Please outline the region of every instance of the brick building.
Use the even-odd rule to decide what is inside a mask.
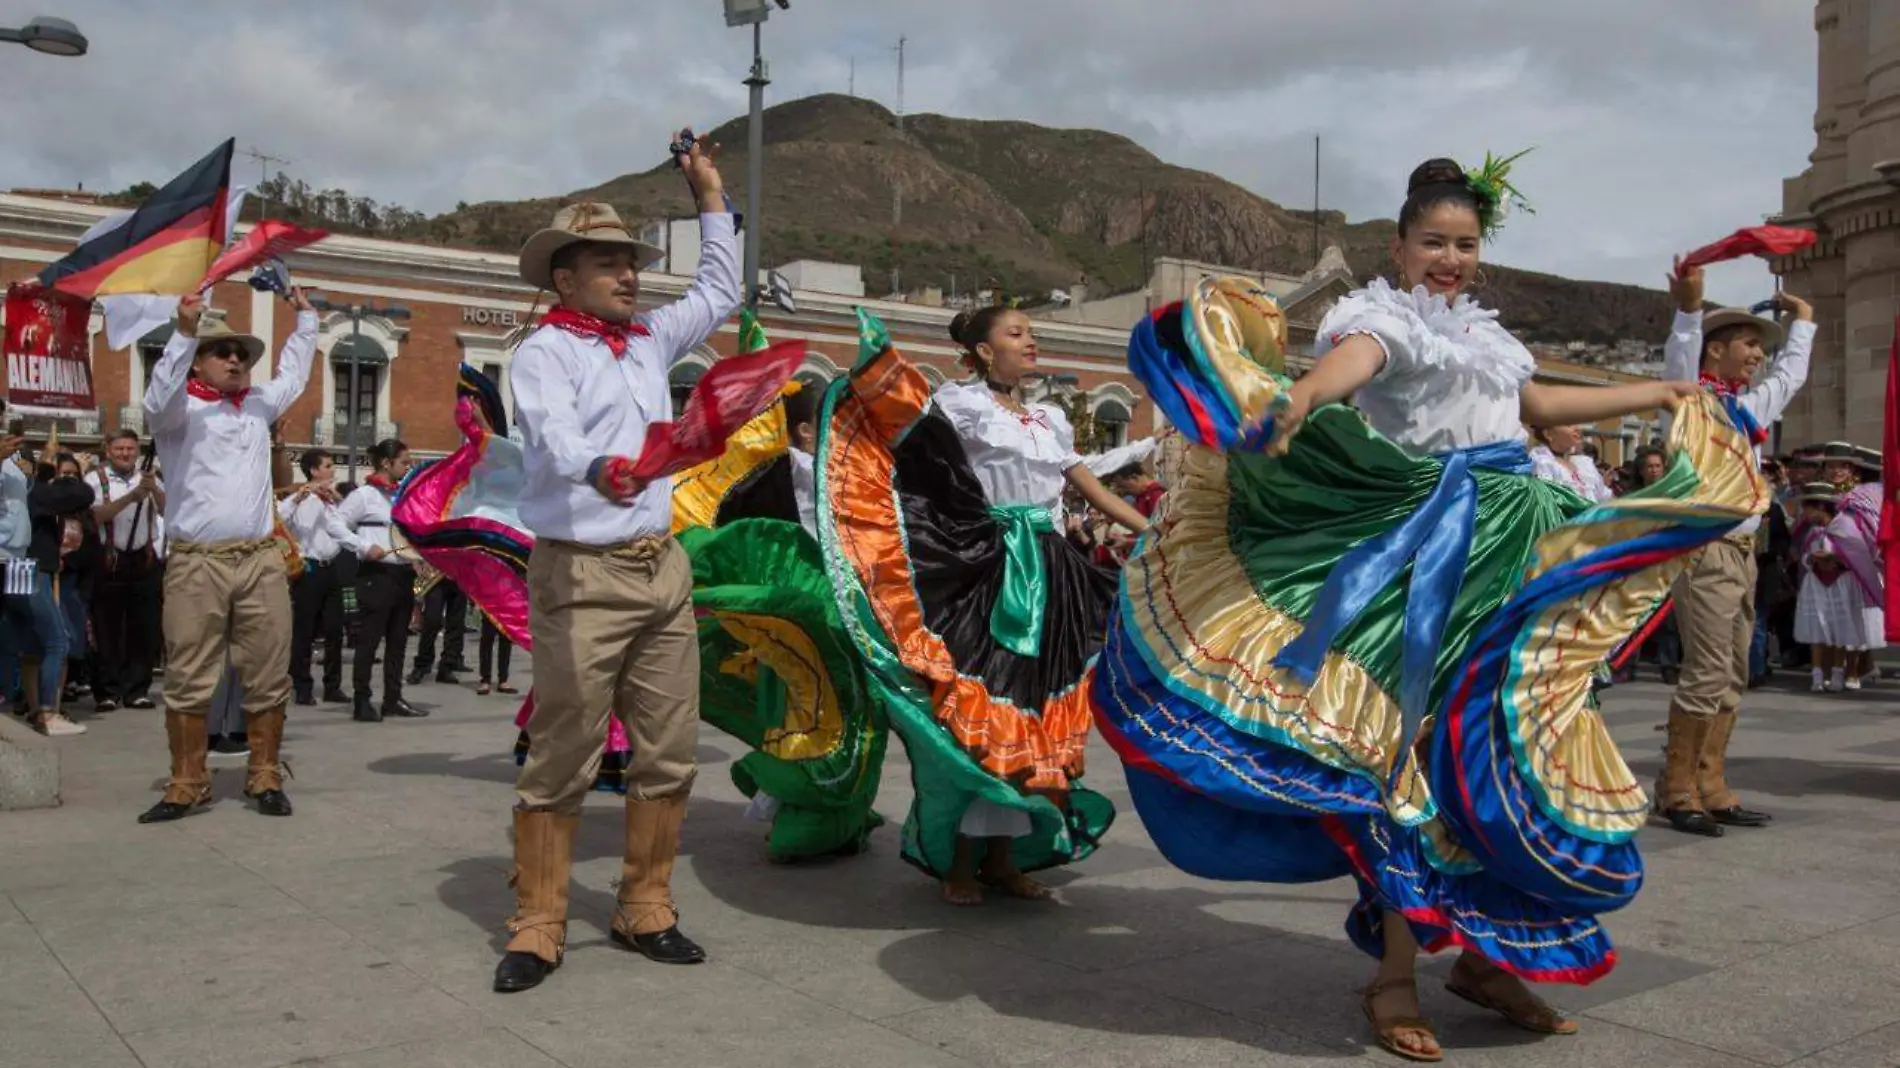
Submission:
[[[535,294],[518,281],[513,255],[337,236],[290,257],[295,279],[339,307],[363,307],[360,323],[342,309],[322,313],[317,367],[281,429],[293,449],[320,445],[344,453],[349,439],[353,353],[360,450],[379,438],[398,436],[420,455],[440,455],[459,444],[452,403],[458,365],[466,361],[500,381],[509,410],[504,337],[531,314]],[[1140,308],[1123,315],[1088,315],[1074,309],[1035,312],[1045,380],[1038,389],[1081,396],[1102,448],[1151,432],[1156,414],[1124,364],[1127,330]],[[857,354],[856,306],[863,306],[885,321],[898,345],[938,381],[960,375],[946,330],[954,312],[944,307],[795,288],[796,315],[766,304],[760,317],[773,340],[804,339],[812,350],[798,376],[810,386],[823,386],[851,365]],[[71,249],[83,231],[112,212],[83,199],[44,194],[0,194],[0,285],[31,276]],[[120,426],[143,430],[143,386],[170,333],[164,327],[124,350],[108,350],[100,315],[94,314],[92,341],[96,411],[61,424],[61,436],[82,448]],[[1306,277],[1264,278],[1287,312],[1293,372],[1304,370],[1317,325],[1330,305],[1351,288],[1354,278],[1332,250]],[[295,323],[287,304],[236,281],[219,284],[211,301],[235,328],[269,340],[261,376]],[[1656,431],[1653,421],[1631,419],[1590,428],[1607,462],[1619,463]],[[682,394],[712,361],[735,350],[736,320],[674,368],[675,393]],[[1540,359],[1539,380],[1599,385],[1633,378],[1615,371]],[[1205,273],[1248,273],[1214,266],[1167,261],[1156,273],[1170,292]],[[690,281],[685,277],[655,270],[643,277],[643,298],[657,304],[675,298]],[[391,305],[408,310],[407,319],[376,314]]]

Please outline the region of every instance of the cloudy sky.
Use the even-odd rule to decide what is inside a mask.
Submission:
[[[1395,212],[1409,168],[1430,155],[1470,159],[1536,145],[1519,177],[1538,214],[1515,222],[1490,254],[1506,263],[1580,277],[1658,285],[1670,256],[1779,210],[1781,179],[1803,169],[1812,141],[1816,54],[1811,5],[1801,0],[1604,0],[1585,3],[1362,0],[1185,0],[796,0],[765,27],[773,100],[847,88],[855,59],[857,94],[895,103],[895,42],[907,37],[906,110],[1104,128],[1126,134],[1173,163],[1211,170],[1285,204],[1310,203],[1313,135],[1324,136],[1322,203],[1356,219]],[[55,11],[79,24],[93,45],[85,59],[54,59],[15,48],[0,54],[0,99],[11,101],[0,129],[0,186],[116,188],[169,178],[225,136],[283,158],[292,176],[432,212],[466,201],[557,194],[658,162],[672,127],[713,124],[743,112],[750,34],[724,28],[720,0],[564,0],[560,4],[465,0],[334,0],[298,5],[217,0],[0,0],[0,25]],[[1712,296],[1734,302],[1766,296],[1769,276],[1755,266],[1723,266],[1712,277]]]

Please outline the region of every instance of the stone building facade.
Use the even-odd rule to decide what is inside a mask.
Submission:
[[[1819,330],[1810,382],[1784,416],[1781,439],[1785,446],[1842,439],[1873,447],[1882,444],[1889,356],[1900,311],[1900,0],[1819,0],[1815,7],[1819,70],[1814,147],[1807,170],[1785,183],[1783,212],[1777,222],[1816,230],[1820,240],[1809,250],[1772,264],[1788,290],[1814,302]]]

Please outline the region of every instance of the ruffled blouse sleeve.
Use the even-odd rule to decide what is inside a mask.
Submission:
[[[1042,404],[1037,406],[1038,414],[1042,416],[1053,431],[1061,450],[1060,469],[1065,472],[1071,468],[1083,462],[1081,456],[1075,451],[1075,433],[1071,422],[1064,410],[1052,405]]]
[[[1369,336],[1379,343],[1386,355],[1386,362],[1379,373],[1409,371],[1418,365],[1418,340],[1413,319],[1402,314],[1387,301],[1382,300],[1371,290],[1361,290],[1341,299],[1326,315],[1318,331],[1315,347],[1315,358],[1321,358],[1353,336]]]
[[[935,391],[931,399],[942,414],[948,419],[959,436],[967,440],[982,437],[982,428],[992,403],[987,396],[987,386],[981,383],[946,383]]]

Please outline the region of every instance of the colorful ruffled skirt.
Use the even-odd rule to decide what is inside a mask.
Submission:
[[[1641,493],[1597,505],[1530,475],[1524,448],[1511,442],[1425,459],[1406,454],[1342,405],[1313,412],[1283,459],[1264,455],[1274,403],[1284,387],[1270,301],[1244,283],[1204,283],[1193,301],[1140,324],[1131,341],[1130,362],[1168,418],[1194,443],[1169,494],[1164,524],[1125,566],[1117,611],[1090,694],[1102,733],[1125,762],[1133,803],[1154,842],[1177,867],[1208,878],[1292,883],[1353,876],[1361,891],[1346,928],[1361,950],[1382,954],[1382,923],[1399,915],[1427,950],[1459,945],[1528,980],[1588,983],[1611,969],[1615,954],[1597,916],[1632,900],[1644,871],[1634,840],[1649,804],[1589,700],[1594,668],[1652,614],[1693,549],[1718,537],[1768,501],[1743,439],[1708,398],[1686,401],[1672,423],[1669,475]]]
[[[991,509],[952,426],[930,406],[930,383],[891,344],[881,322],[860,312],[861,354],[858,364],[827,396],[817,461],[818,519],[824,555],[854,648],[909,755],[915,797],[903,829],[903,857],[938,878],[950,870],[959,829],[972,805],[1019,815],[989,823],[1027,825],[1027,833],[1014,835],[1013,858],[1027,872],[1089,856],[1114,817],[1110,801],[1080,785],[1090,721],[1087,684],[1113,600],[1113,581],[1054,532],[1014,529]],[[1010,579],[1012,551],[1039,564],[1044,588],[1036,656],[1014,653],[992,633],[992,615]]]
[[[730,771],[735,784],[772,823],[766,844],[772,860],[789,861],[858,853],[883,820],[872,808],[879,786],[889,730],[862,663],[851,646],[817,542],[797,520],[783,403],[777,403],[733,434],[722,457],[676,477],[673,520],[678,539],[692,561],[701,646],[701,718],[752,748]]]

